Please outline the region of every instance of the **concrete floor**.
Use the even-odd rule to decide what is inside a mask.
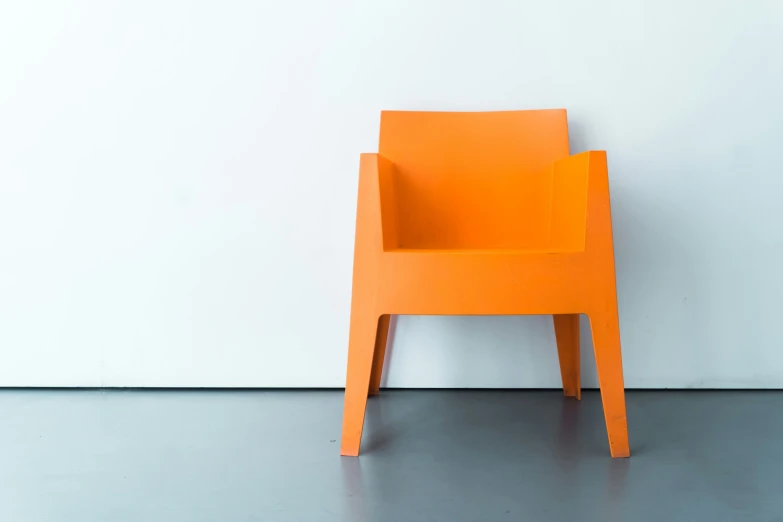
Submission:
[[[552,391],[385,391],[369,403],[362,458],[338,457],[342,401],[341,391],[128,391],[0,390],[0,522],[76,521],[81,522],[164,521],[168,522],[319,521],[663,521],[783,521],[783,392],[631,392],[627,393],[632,459],[610,460],[598,392],[585,392],[581,404]]]

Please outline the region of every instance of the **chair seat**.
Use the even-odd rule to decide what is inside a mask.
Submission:
[[[502,249],[504,248],[488,249],[483,248],[475,249],[468,248],[446,249],[408,248],[399,248],[385,249],[384,253],[405,254],[443,254],[466,255],[529,255],[552,254],[575,254],[580,252],[579,250],[553,247],[554,248],[536,248],[524,249],[516,248]]]

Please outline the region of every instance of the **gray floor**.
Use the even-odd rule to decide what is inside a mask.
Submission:
[[[127,391],[1,390],[0,399],[0,522],[74,521],[83,522],[164,521],[168,522],[299,521],[623,521],[783,521],[783,392],[628,392],[632,459],[610,460],[598,393],[586,392],[581,404],[550,391],[390,391],[370,400],[362,458],[338,457],[342,396],[339,391]]]

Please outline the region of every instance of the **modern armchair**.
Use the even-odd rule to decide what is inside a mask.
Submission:
[[[566,111],[557,110],[476,113],[382,112],[379,153],[361,155],[348,358],[341,455],[355,456],[359,454],[367,397],[378,393],[391,314],[452,315],[552,314],[565,395],[580,399],[579,313],[589,316],[611,455],[618,458],[630,456],[625,406],[606,155],[602,150],[569,156]]]

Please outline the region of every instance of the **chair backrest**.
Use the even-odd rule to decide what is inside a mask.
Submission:
[[[546,242],[549,212],[547,193],[552,178],[547,173],[553,162],[569,154],[566,110],[536,110],[471,113],[384,111],[381,117],[379,153],[395,164],[395,190],[398,209],[398,240],[400,248],[534,248]]]

